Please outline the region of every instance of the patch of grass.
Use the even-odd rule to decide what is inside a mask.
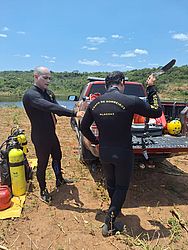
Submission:
[[[162,247],[162,246],[158,244],[158,240],[155,245],[153,245],[148,234],[140,234],[139,236],[133,237],[129,235],[122,235],[116,236],[131,249],[149,250],[170,250],[170,248],[168,247]],[[146,237],[145,238],[145,239],[142,238]]]
[[[46,180],[53,180],[54,179],[54,175],[52,171],[52,169],[47,168],[46,173]]]
[[[86,166],[80,162],[78,161],[80,160],[75,160],[75,163],[73,162],[75,166],[76,167],[74,171],[75,172],[74,176],[75,175],[77,179],[78,177],[78,181],[79,180],[83,178],[88,178],[89,174],[89,172]]]
[[[13,124],[15,125],[19,125],[20,117],[20,116],[19,112],[15,112],[13,115]],[[16,109],[16,108],[15,107],[15,109]]]
[[[177,218],[172,217],[168,220],[168,224],[170,227],[170,231],[171,235],[170,238],[170,242],[176,243],[175,242],[179,241],[182,236],[182,234],[181,227],[179,223],[176,219]]]
[[[98,182],[96,183],[97,187],[97,191],[101,193],[100,194],[101,199],[103,202],[106,201],[108,202],[109,201],[109,197],[107,192],[105,188],[103,183],[102,182]]]

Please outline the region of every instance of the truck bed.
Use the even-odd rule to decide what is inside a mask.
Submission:
[[[150,137],[144,138],[145,146],[148,153],[148,154],[156,153],[154,154],[162,153],[166,154],[187,152],[188,154],[188,137],[182,136],[178,137],[167,135],[163,136],[153,137]],[[132,140],[133,150],[134,148],[134,153],[138,154],[142,152],[143,151],[142,146],[142,138],[133,136]]]

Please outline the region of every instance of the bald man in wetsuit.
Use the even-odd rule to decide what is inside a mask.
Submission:
[[[131,174],[133,167],[133,158],[132,141],[131,126],[134,114],[138,114],[142,116],[155,118],[161,116],[162,110],[155,86],[154,85],[155,79],[154,75],[150,75],[147,80],[147,88],[148,102],[145,102],[138,97],[123,94],[124,90],[124,84],[125,78],[123,73],[119,71],[116,71],[108,74],[105,80],[107,92],[91,102],[81,122],[81,130],[83,135],[90,141],[92,146],[96,149],[99,149],[99,156],[102,166],[105,178],[106,178],[108,193],[111,201],[108,212],[104,220],[104,224],[102,228],[102,232],[103,236],[108,236],[115,233],[118,229],[115,222],[116,218],[120,212],[126,197],[129,186]],[[93,122],[95,122],[99,131],[99,140],[95,137],[90,128]]]
[[[45,175],[48,161],[51,154],[52,160],[52,165],[56,178],[56,186],[66,183],[71,181],[62,177],[61,168],[61,162],[62,154],[59,141],[55,131],[55,127],[56,121],[55,115],[62,116],[75,117],[79,117],[83,116],[83,112],[78,112],[76,113],[72,110],[63,107],[58,104],[52,91],[48,90],[48,86],[50,82],[51,78],[51,73],[48,68],[42,66],[35,68],[34,73],[34,85],[30,89],[26,91],[23,97],[23,104],[26,112],[31,124],[31,138],[35,148],[36,154],[38,160],[37,173],[37,179],[39,183],[40,189],[40,194],[41,200],[47,203],[51,202],[52,198],[48,191],[46,187]]]

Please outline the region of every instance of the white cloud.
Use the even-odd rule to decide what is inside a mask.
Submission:
[[[16,54],[13,56],[25,58],[30,58],[32,56],[29,54],[22,55],[18,54]]]
[[[90,44],[97,45],[101,44],[106,42],[106,38],[104,37],[87,37],[87,39]]]
[[[16,33],[18,34],[25,35],[27,33],[23,31],[17,31]]]
[[[123,58],[126,57],[124,58],[136,57],[136,54],[133,52],[128,52],[128,51],[124,53],[119,56]]]
[[[119,55],[118,54],[114,52],[112,55],[112,57],[116,57],[127,58],[131,58],[135,57],[139,55],[147,55],[148,53],[148,51],[146,50],[140,49],[136,49],[133,51],[126,51],[123,53]]]
[[[139,55],[148,54],[148,51],[147,50],[139,49],[135,49],[134,52],[136,54],[141,54]]]
[[[127,71],[128,70],[131,70],[135,68],[132,66],[126,66]]]
[[[7,38],[7,35],[6,34],[2,34],[1,32],[0,37],[5,38]]]
[[[106,66],[114,68],[117,68],[123,70],[130,70],[134,69],[134,67],[127,65],[123,64],[119,64],[107,63]],[[128,78],[125,79],[128,80]]]
[[[50,59],[50,57],[45,55],[41,55],[41,57],[46,59]]]
[[[91,51],[95,51],[99,49],[97,47],[93,47],[83,46],[82,49],[86,49]]]
[[[119,57],[119,55],[118,54],[114,52],[113,54],[112,52],[112,57]]]
[[[146,60],[142,58],[142,59],[137,60],[139,61],[137,62],[142,63],[146,62]]]
[[[124,64],[119,64],[107,63],[106,65],[110,67],[118,67],[119,68],[126,67],[126,65]]]
[[[114,34],[113,33],[112,38],[117,39],[122,39],[123,37],[123,36],[116,34]]]
[[[150,67],[154,67],[155,68],[159,67],[159,64],[155,63],[149,63],[148,66]]]
[[[5,26],[6,27],[3,27],[2,31],[7,32],[5,31],[9,31],[9,28]]]
[[[46,55],[41,55],[41,59],[42,58],[46,59],[46,62],[51,63],[55,63],[56,61],[56,57],[55,56],[51,57]]]
[[[32,56],[30,54],[26,54],[22,57],[28,58]]]
[[[188,41],[188,34],[181,33],[177,33],[173,35],[172,38],[180,41]]]
[[[169,33],[170,34],[172,34],[176,32],[174,30],[170,30]]]
[[[95,60],[92,61],[85,59],[81,60],[79,60],[78,63],[80,64],[92,66],[101,66],[102,65],[99,61]]]
[[[95,47],[88,47],[88,50],[95,51],[99,49]]]

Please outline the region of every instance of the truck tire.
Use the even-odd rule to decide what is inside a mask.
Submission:
[[[71,117],[70,122],[71,127],[73,130],[74,132],[75,130],[75,126],[77,126],[76,122],[75,117]]]
[[[98,158],[94,156],[85,146],[83,142],[83,136],[81,132],[80,131],[79,140],[79,158],[80,162],[84,163],[85,164],[90,165],[92,161],[96,160]]]

